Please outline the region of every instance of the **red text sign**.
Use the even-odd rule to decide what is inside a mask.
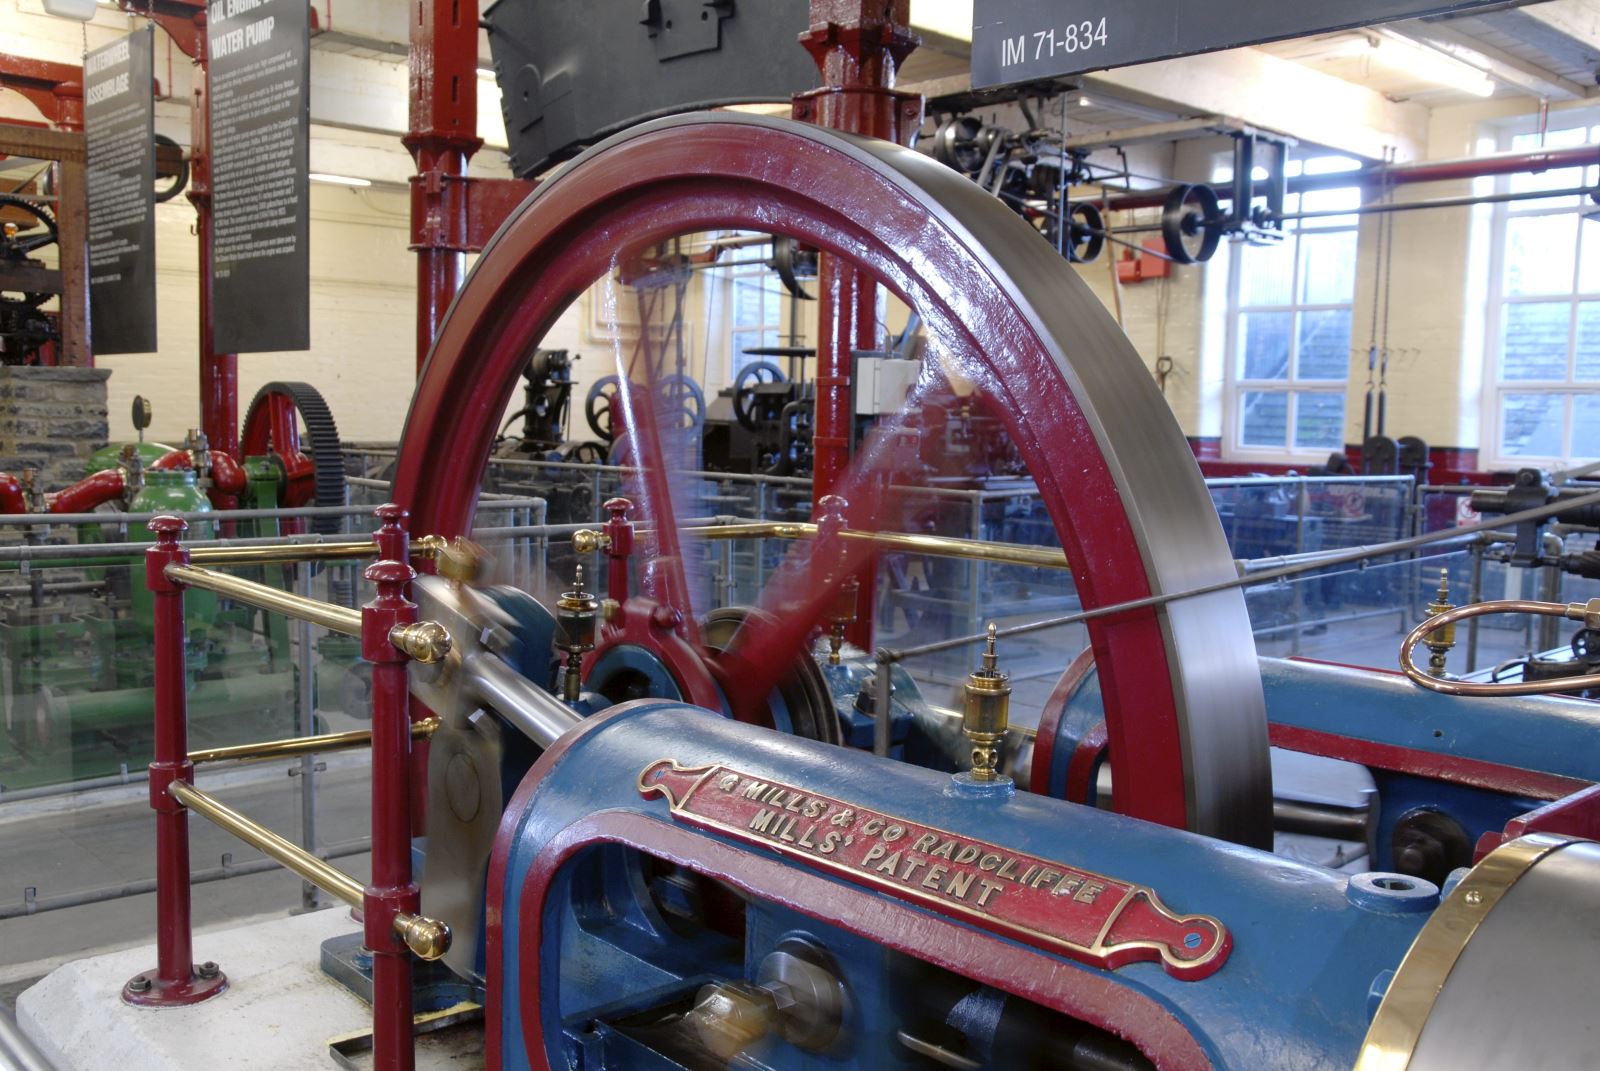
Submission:
[[[1204,915],[1178,916],[1166,908],[1151,889],[837,800],[720,765],[687,769],[665,758],[648,765],[637,782],[642,795],[665,797],[676,820],[770,849],[823,870],[1005,936],[1109,970],[1135,961],[1159,961],[1169,974],[1189,981],[1206,977],[1221,967],[1231,948],[1230,934],[1217,919]]]

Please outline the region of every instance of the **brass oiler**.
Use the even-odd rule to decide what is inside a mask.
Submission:
[[[995,623],[989,623],[987,631],[987,641],[981,667],[970,673],[966,681],[963,714],[963,731],[972,745],[972,765],[969,777],[975,782],[992,782],[1000,780],[999,766],[1000,758],[999,747],[1008,731],[1010,687],[1009,675],[998,669],[996,648],[997,630]]]
[[[1451,621],[1429,634],[1424,642],[1430,651],[1429,671],[1434,677],[1443,676],[1446,670],[1446,656],[1455,644],[1455,622]],[[1438,588],[1434,599],[1425,609],[1430,618],[1455,608],[1449,599],[1448,570],[1441,568]]]
[[[584,590],[584,572],[582,564],[577,564],[573,589],[563,593],[556,603],[556,621],[555,646],[566,654],[562,684],[563,698],[570,702],[580,698],[580,661],[583,654],[594,649],[600,604],[592,594]]]

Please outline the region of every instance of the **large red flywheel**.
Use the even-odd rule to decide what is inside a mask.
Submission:
[[[1003,423],[1036,482],[1065,549],[1083,606],[1095,608],[1232,577],[1232,558],[1197,467],[1175,420],[1131,344],[1065,260],[1025,222],[964,178],[912,150],[784,120],[721,112],[673,118],[636,127],[589,150],[539,187],[488,246],[454,303],[423,371],[402,438],[392,495],[410,511],[413,531],[451,536],[469,530],[494,435],[530,352],[566,307],[615,267],[619,252],[695,232],[740,229],[780,234],[858,263],[921,315],[945,373],[969,383],[983,409]],[[1229,591],[1095,620],[1088,629],[1105,701],[1115,807],[1125,814],[1250,844],[1270,844],[1271,792],[1265,717],[1253,639],[1241,594]],[[759,668],[782,643],[800,643],[828,601],[821,592],[798,612],[753,618],[744,655]],[[851,509],[850,525],[865,526],[876,515],[867,507]]]

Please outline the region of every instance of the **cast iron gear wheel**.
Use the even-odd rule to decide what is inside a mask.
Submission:
[[[305,425],[313,467],[314,506],[341,506],[347,504],[347,498],[342,449],[335,422],[323,396],[311,384],[291,381],[275,381],[262,385],[247,410],[241,437],[241,456],[246,457],[281,451],[286,445],[272,440],[271,431],[286,418],[293,421],[296,411]],[[340,531],[342,518],[335,516],[319,516],[311,519],[312,532],[334,534]],[[287,480],[279,486],[279,505],[286,505],[287,485]],[[300,450],[299,432],[296,427],[289,449]]]

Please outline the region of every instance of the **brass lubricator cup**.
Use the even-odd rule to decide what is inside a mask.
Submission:
[[[435,546],[436,573],[458,584],[473,585],[485,571],[487,554],[483,547],[459,535],[443,548]]]
[[[999,780],[999,747],[1005,736],[1008,725],[1011,688],[1008,675],[998,669],[996,648],[997,630],[996,625],[990,622],[982,666],[970,673],[966,681],[963,714],[963,732],[973,746],[970,779],[979,782],[993,782]]]
[[[580,696],[579,663],[583,654],[594,649],[598,614],[600,606],[594,595],[584,590],[584,571],[581,563],[576,566],[574,588],[563,593],[556,603],[556,623],[555,646],[566,654],[562,683],[563,699],[575,702]]]
[[[1455,623],[1451,622],[1430,633],[1424,641],[1430,651],[1429,671],[1433,676],[1440,677],[1446,673],[1446,657],[1455,644]],[[1439,584],[1434,601],[1428,604],[1425,611],[1430,618],[1453,609],[1454,605],[1449,600],[1448,569],[1441,569]]]

